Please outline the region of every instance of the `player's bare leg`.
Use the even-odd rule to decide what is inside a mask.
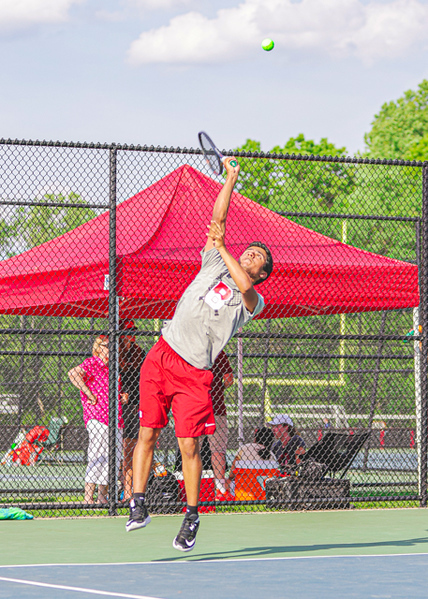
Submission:
[[[145,502],[145,493],[152,466],[154,450],[155,444],[159,436],[161,429],[153,429],[145,427],[140,427],[138,442],[134,450],[133,459],[134,492],[130,504],[130,517],[126,525],[126,530],[130,531],[145,527],[151,521]]]
[[[133,453],[138,440],[125,438],[123,445],[123,469],[124,491],[124,500],[128,500],[132,497],[133,481]]]
[[[182,465],[188,506],[197,506],[199,499],[199,494],[202,469],[202,463],[200,455],[199,438],[178,438],[178,442],[182,457]]]
[[[149,476],[152,466],[155,444],[159,436],[161,429],[153,429],[144,427],[140,427],[138,440],[134,450],[133,459],[133,471],[134,493],[145,493]]]
[[[181,551],[186,552],[192,550],[195,545],[196,536],[199,526],[199,519],[197,509],[199,498],[200,485],[202,470],[202,463],[200,455],[200,446],[198,438],[178,438],[178,442],[182,457],[183,474],[185,485],[187,500],[186,514],[180,530],[173,542],[173,547]]]

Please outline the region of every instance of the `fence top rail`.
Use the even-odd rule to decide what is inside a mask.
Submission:
[[[47,147],[58,147],[82,149],[136,151],[143,152],[166,153],[185,154],[202,155],[202,150],[193,148],[168,147],[164,146],[124,144],[92,142],[77,142],[15,139],[16,140],[1,138],[0,145],[13,145]],[[391,165],[396,166],[427,167],[428,161],[410,161],[394,159],[387,159],[344,156],[322,156],[291,154],[274,153],[259,151],[261,152],[234,152],[231,150],[223,150],[223,155],[236,155],[237,157],[275,159],[296,161],[327,162],[358,164]]]

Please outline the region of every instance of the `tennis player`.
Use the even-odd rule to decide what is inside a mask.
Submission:
[[[213,375],[210,370],[217,356],[237,330],[261,312],[264,307],[264,298],[255,291],[254,286],[266,280],[272,271],[273,265],[270,250],[261,242],[252,242],[237,262],[225,247],[226,221],[232,193],[239,174],[239,166],[230,165],[232,158],[226,158],[225,165],[227,175],[225,183],[215,202],[206,245],[202,252],[202,269],[185,291],[176,308],[174,316],[162,329],[162,336],[149,352],[141,368],[140,385],[140,432],[133,459],[134,491],[130,504],[130,516],[126,526],[127,532],[144,527],[151,521],[145,502],[145,492],[152,465],[155,444],[163,427],[168,424],[168,414],[171,407],[174,417],[176,434],[182,455],[183,471],[187,501],[186,513],[180,530],[173,542],[173,548],[186,552],[193,549],[199,525],[198,504],[202,467],[200,455],[199,436],[215,433],[215,422],[210,392]]]

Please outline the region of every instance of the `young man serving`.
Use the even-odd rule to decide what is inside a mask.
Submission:
[[[201,270],[185,291],[178,304],[173,319],[162,328],[162,336],[149,352],[141,368],[140,387],[140,428],[138,442],[133,456],[134,491],[130,506],[130,517],[126,525],[127,532],[144,527],[151,521],[145,502],[145,492],[152,464],[155,444],[162,428],[168,424],[168,412],[172,407],[175,423],[175,431],[182,456],[182,463],[187,501],[186,514],[179,532],[173,542],[173,548],[186,552],[193,549],[199,525],[198,504],[202,467],[198,437],[215,432],[215,423],[210,392],[213,375],[210,370],[217,356],[237,330],[261,312],[264,307],[264,300],[253,287],[268,278],[273,268],[272,257],[268,248],[261,242],[252,242],[237,262],[225,247],[226,221],[232,193],[239,174],[239,165],[232,167],[231,162],[235,158],[228,158],[225,162],[227,177],[214,205],[207,241],[202,254]]]

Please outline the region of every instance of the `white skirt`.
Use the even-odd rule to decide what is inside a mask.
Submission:
[[[85,478],[85,483],[92,483],[102,485],[108,485],[108,477],[109,431],[108,426],[96,420],[92,419],[87,422],[86,427],[89,435],[88,460]],[[122,452],[122,429],[118,429],[116,440],[116,468],[119,469]]]

